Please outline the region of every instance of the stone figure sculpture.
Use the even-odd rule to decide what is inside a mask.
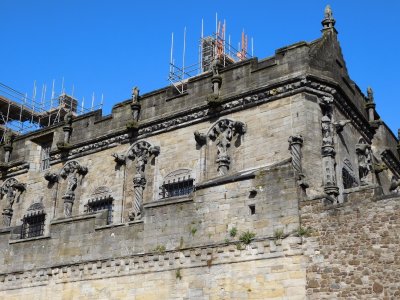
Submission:
[[[153,156],[157,156],[160,152],[160,148],[156,146],[151,146],[148,142],[144,141],[140,141],[132,146],[132,148],[128,152],[127,157],[135,161],[135,173],[133,178],[134,196],[132,208],[128,216],[130,220],[138,220],[142,218],[143,195],[144,189],[146,185],[146,181],[145,170],[149,158]]]
[[[228,173],[231,161],[231,158],[229,154],[229,150],[233,136],[237,134],[244,134],[246,131],[246,127],[244,123],[240,122],[235,122],[227,119],[223,119],[213,126],[208,136],[211,140],[215,141],[217,149],[217,157],[216,162],[218,165],[218,175],[224,175]]]
[[[64,213],[65,217],[71,217],[72,213],[72,208],[75,198],[75,188],[76,190],[78,180],[76,176],[76,172],[74,172],[68,177],[67,182],[67,188],[65,193],[63,197],[62,197],[64,201]]]
[[[361,185],[367,185],[367,177],[370,172],[372,169],[371,148],[371,146],[365,142],[365,141],[362,137],[359,142],[356,146],[356,151],[358,159],[359,169],[359,173],[360,181]]]

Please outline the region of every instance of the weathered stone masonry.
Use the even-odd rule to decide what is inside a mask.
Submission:
[[[9,299],[271,299],[313,299],[336,298],[394,299],[399,297],[399,204],[400,169],[398,140],[379,117],[371,87],[365,96],[349,77],[338,40],[332,13],[329,7],[325,11],[321,38],[309,43],[302,42],[276,50],[274,57],[259,60],[254,58],[223,67],[214,62],[212,70],[187,80],[187,92],[179,95],[171,86],[142,95],[136,86],[132,91],[132,98],[115,105],[110,116],[104,116],[98,111],[77,117],[69,113],[61,123],[20,136],[7,133],[2,149],[0,209],[3,217],[0,232],[0,298]],[[48,165],[41,165],[40,152],[51,143]]]

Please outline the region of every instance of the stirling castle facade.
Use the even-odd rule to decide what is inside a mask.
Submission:
[[[400,168],[398,139],[380,118],[375,106],[372,88],[362,92],[349,77],[338,39],[332,12],[326,8],[321,37],[312,42],[301,42],[276,50],[275,56],[264,59],[253,58],[221,67],[216,58],[209,70],[185,82],[185,91],[179,94],[172,86],[141,95],[136,87],[130,99],[116,104],[108,117],[97,111],[79,116],[69,112],[61,123],[16,137],[8,132],[4,136],[1,157],[0,298],[5,299],[330,299],[400,299],[400,293]]]

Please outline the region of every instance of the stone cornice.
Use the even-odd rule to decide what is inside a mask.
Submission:
[[[139,123],[139,129],[136,139],[141,139],[164,132],[195,124],[216,116],[221,116],[245,109],[264,103],[303,92],[311,93],[319,97],[323,96],[332,95],[335,99],[334,104],[347,118],[352,120],[354,125],[369,144],[375,132],[363,115],[349,99],[337,83],[333,81],[325,81],[310,75],[305,76],[303,75],[266,86],[232,97],[222,99],[220,107],[214,109],[206,104],[171,115],[148,122]],[[69,159],[78,157],[113,147],[117,145],[129,142],[133,137],[124,129],[98,138],[73,145],[72,148],[68,153],[63,154],[58,151],[51,152],[51,158],[52,164],[58,163],[62,159]]]
[[[215,265],[244,262],[263,259],[282,258],[290,256],[302,255],[303,251],[301,247],[302,241],[301,237],[290,236],[282,240],[282,245],[276,245],[274,238],[270,237],[261,238],[253,240],[252,243],[239,250],[235,242],[213,244],[201,246],[186,248],[179,250],[169,250],[162,253],[157,252],[136,254],[122,257],[109,258],[90,261],[83,261],[74,263],[34,269],[17,271],[0,274],[0,290],[10,290],[25,287],[40,286],[52,284],[60,284],[68,282],[91,280],[123,276],[129,276],[151,272],[159,272],[198,267],[211,267]]]
[[[399,179],[400,177],[400,162],[396,157],[393,152],[389,149],[385,149],[381,154],[381,157],[383,161],[388,167],[395,176]]]

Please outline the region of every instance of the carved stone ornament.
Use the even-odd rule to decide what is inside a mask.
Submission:
[[[194,137],[198,145],[203,146],[206,142],[207,137],[204,133],[200,133],[200,132],[196,130],[194,133]]]
[[[333,125],[336,131],[336,133],[341,133],[346,125],[352,122],[350,121],[352,120],[343,120],[335,122],[334,121]]]
[[[130,220],[137,220],[141,219],[142,215],[143,203],[143,193],[146,183],[145,169],[149,159],[153,156],[158,156],[160,152],[160,147],[151,145],[145,141],[139,141],[131,146],[126,155],[128,158],[135,161],[135,167],[136,171],[133,180],[134,193],[133,206],[132,211],[130,211],[128,216]]]
[[[58,182],[59,178],[59,175],[53,172],[46,172],[44,175],[44,177],[49,183],[53,183]]]
[[[82,166],[76,161],[71,161],[66,163],[60,172],[60,175],[62,178],[67,180],[67,187],[65,192],[62,198],[64,202],[64,217],[71,217],[72,213],[72,209],[75,198],[75,191],[77,187],[78,183],[78,175],[82,176],[86,175],[88,171],[87,167]]]
[[[339,193],[339,189],[337,185],[336,174],[336,169],[335,154],[333,134],[333,126],[331,118],[333,98],[331,97],[322,97],[320,104],[323,115],[321,119],[322,141],[322,145],[321,149],[323,170],[324,188],[325,193],[330,196],[335,203],[337,200],[337,196]]]
[[[290,136],[288,141],[289,143],[289,150],[291,154],[292,158],[292,165],[296,173],[297,180],[299,185],[300,186],[305,189],[309,186],[305,181],[304,179],[305,177],[303,173],[302,164],[302,155],[301,150],[303,143],[303,137],[299,134],[295,135]]]
[[[366,142],[363,138],[360,138],[359,142],[356,146],[356,151],[358,159],[359,169],[359,173],[360,181],[361,185],[368,185],[367,178],[368,175],[372,170],[371,146],[368,144]]]
[[[228,173],[231,161],[231,158],[229,154],[229,150],[233,136],[238,135],[243,135],[246,131],[246,125],[243,123],[238,121],[234,121],[227,119],[222,119],[215,124],[211,129],[208,134],[208,138],[215,142],[217,149],[217,157],[216,162],[218,165],[218,171],[219,175],[224,175]]]
[[[114,157],[114,161],[118,164],[120,165],[124,165],[126,162],[126,156],[123,154],[113,153],[112,156]]]
[[[3,146],[5,155],[4,156],[4,163],[8,163],[10,160],[11,153],[13,148],[12,146],[15,136],[12,131],[8,128],[4,131],[3,140]]]
[[[1,194],[2,198],[6,200],[6,204],[2,214],[3,216],[3,225],[7,227],[10,226],[13,213],[13,205],[15,201],[18,201],[20,195],[26,188],[25,184],[20,183],[14,178],[10,178],[5,181],[1,187]]]

